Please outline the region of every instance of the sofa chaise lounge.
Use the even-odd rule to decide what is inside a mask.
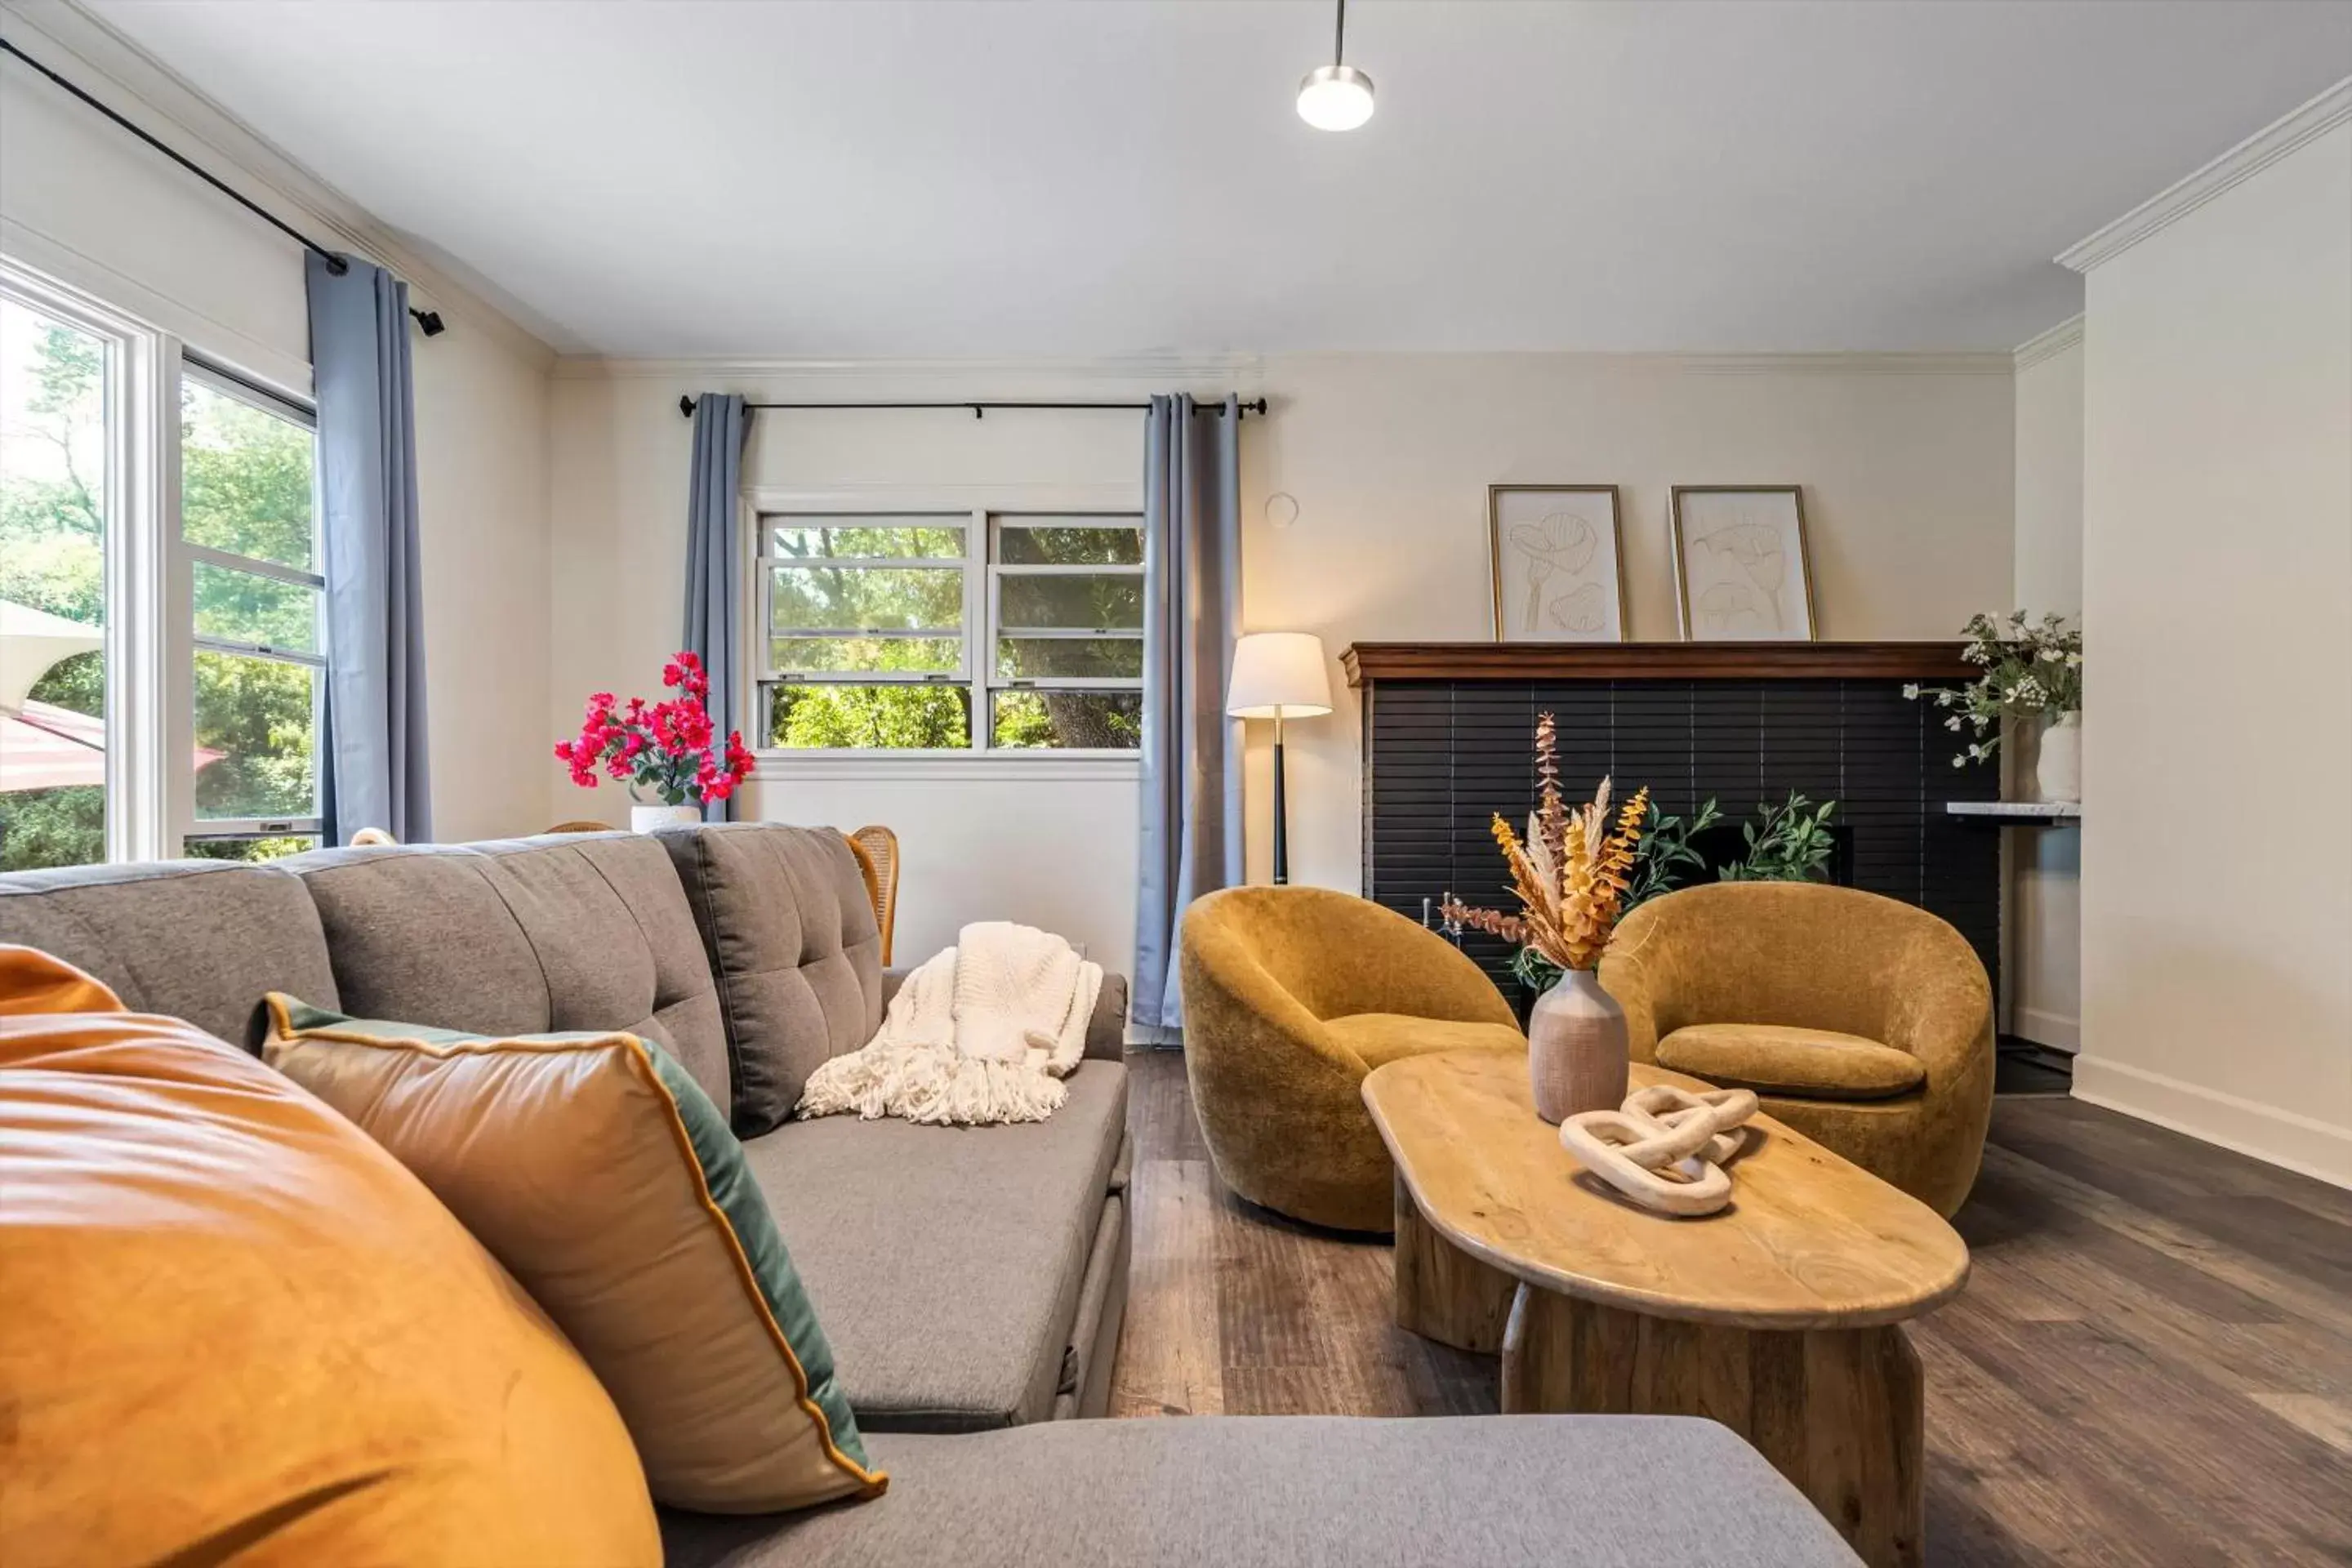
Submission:
[[[474,1031],[629,1030],[662,1043],[730,1117],[824,1324],[852,1405],[894,1483],[883,1499],[787,1516],[723,1518],[665,1511],[667,1554],[677,1564],[1178,1563],[1851,1563],[1837,1535],[1742,1441],[1710,1423],[1668,1419],[1543,1417],[1417,1421],[1276,1418],[1094,1423],[1106,1409],[1126,1297],[1129,1247],[1123,982],[1109,980],[1067,1103],[1045,1123],[944,1130],[845,1118],[793,1123],[788,1111],[810,1069],[870,1036],[891,984],[856,860],[839,835],[760,824],[314,853],[261,867],[189,861],[0,876],[0,941],[43,948],[92,973],[136,1009],[175,1016],[253,1049],[269,990],[348,1013]]]

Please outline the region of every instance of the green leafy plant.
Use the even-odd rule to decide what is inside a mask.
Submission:
[[[1811,881],[1823,879],[1835,843],[1829,825],[1836,802],[1824,802],[1817,807],[1802,795],[1792,790],[1784,804],[1758,805],[1759,820],[1742,827],[1747,852],[1742,859],[1719,868],[1718,879],[1727,881]]]
[[[1716,801],[1709,797],[1689,819],[1660,811],[1654,799],[1641,841],[1636,847],[1634,866],[1625,903],[1628,910],[1681,885],[1690,875],[1705,868],[1704,858],[1691,846],[1691,838],[1715,826],[1722,816]]]
[[[2015,609],[2004,616],[1978,613],[1962,628],[1969,639],[1961,658],[1983,670],[1974,682],[1960,688],[1905,685],[1904,695],[1916,701],[1924,698],[1949,712],[1944,722],[1948,731],[1969,734],[1965,751],[1952,756],[1954,768],[1991,758],[1999,749],[2001,720],[2078,713],[2083,706],[2084,636],[2081,627],[2053,613],[2030,625],[2027,611]]]

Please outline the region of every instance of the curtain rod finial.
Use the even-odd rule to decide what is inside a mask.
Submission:
[[[694,415],[697,406],[695,399],[690,395],[681,395],[678,405],[682,417],[691,418]]]

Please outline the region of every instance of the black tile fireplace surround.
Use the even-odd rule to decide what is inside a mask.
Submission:
[[[2000,837],[1947,816],[1945,802],[1998,798],[1998,768],[1951,765],[1955,744],[1933,705],[1904,699],[1905,682],[1964,682],[1977,672],[1958,658],[1958,643],[1712,644],[1355,644],[1342,660],[1363,701],[1363,874],[1366,897],[1418,921],[1448,891],[1470,903],[1511,908],[1507,876],[1488,826],[1495,812],[1521,826],[1533,805],[1532,733],[1539,712],[1556,715],[1561,774],[1572,795],[1612,774],[1622,795],[1646,784],[1663,810],[1685,816],[1710,796],[1733,824],[1748,819],[1759,803],[1784,801],[1790,791],[1838,803],[1834,879],[1929,909],[1959,929],[2000,983]],[[1516,999],[1504,942],[1469,931],[1461,946]]]

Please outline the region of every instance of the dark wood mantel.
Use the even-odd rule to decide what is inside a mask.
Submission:
[[[1342,664],[1351,687],[1380,680],[1510,681],[1572,679],[1822,679],[1969,680],[1979,672],[1959,657],[1964,645],[1956,641],[1884,641],[1880,642],[1392,643],[1355,643],[1343,651]]]

